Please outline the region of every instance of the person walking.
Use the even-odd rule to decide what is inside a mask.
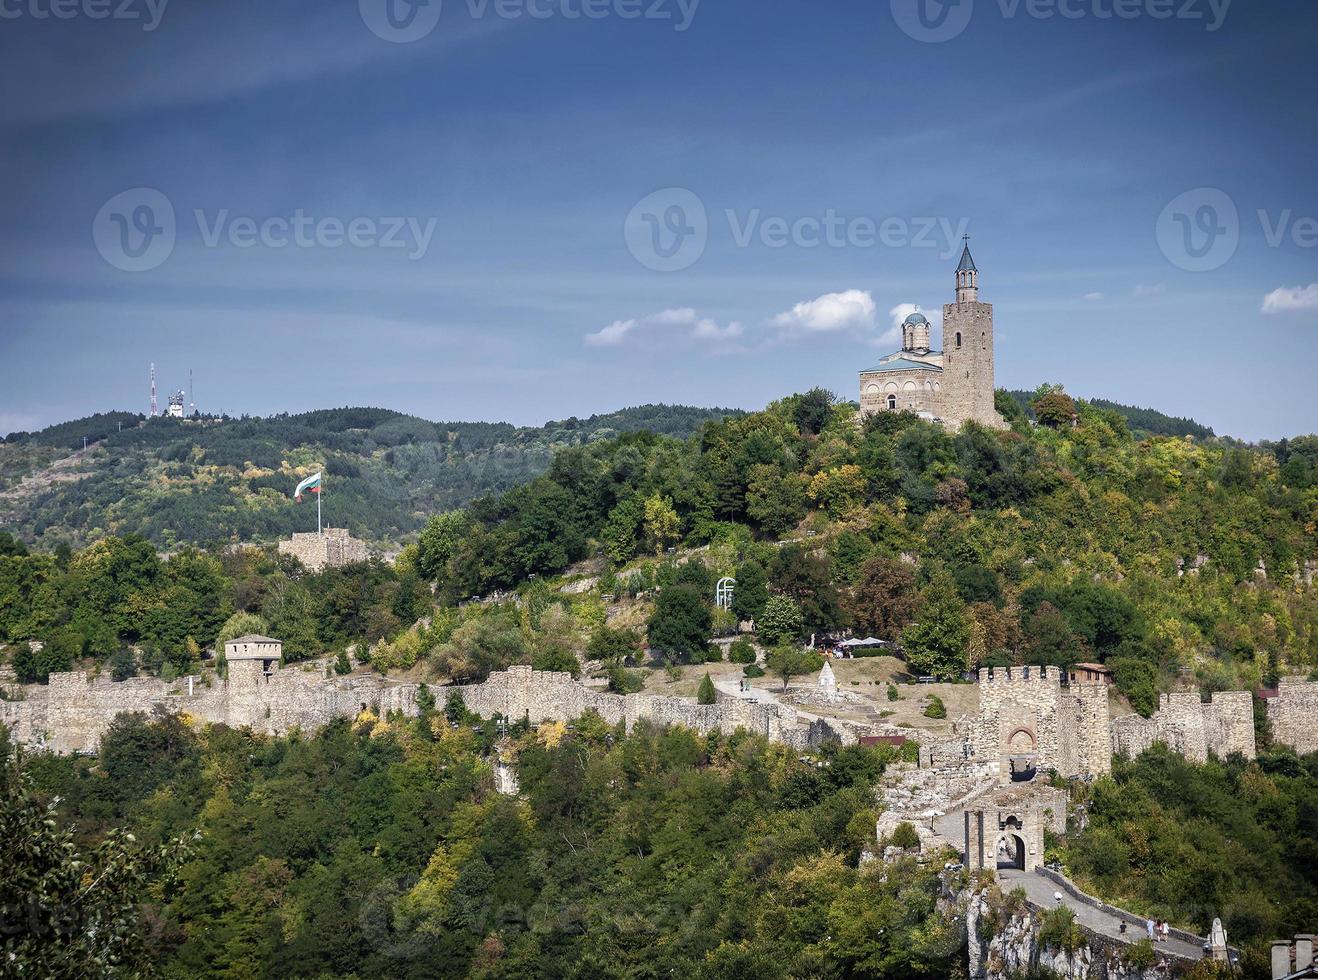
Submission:
[[[1155,940],[1156,936],[1156,925],[1154,919],[1148,919],[1146,925],[1148,937],[1151,942]]]

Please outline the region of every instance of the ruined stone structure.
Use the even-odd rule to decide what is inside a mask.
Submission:
[[[930,419],[937,419],[954,431],[969,419],[993,428],[1007,428],[994,406],[994,342],[992,305],[978,300],[978,271],[966,244],[955,274],[955,302],[943,305],[943,351],[931,349],[931,325],[921,312],[912,313],[903,324],[903,349],[885,357],[875,366],[860,372],[860,403],[862,416],[882,411],[910,411]]]
[[[1159,741],[1193,762],[1206,762],[1210,753],[1223,759],[1236,752],[1253,759],[1256,753],[1252,697],[1248,692],[1214,692],[1209,703],[1203,702],[1198,691],[1161,695],[1159,709],[1148,719],[1133,715],[1116,719],[1112,724],[1112,750],[1134,758]]]
[[[309,532],[293,534],[291,540],[279,541],[278,552],[296,557],[311,571],[319,572],[326,567],[337,567],[367,560],[368,554],[365,542],[350,535],[347,529],[326,527],[321,534]]]
[[[229,678],[209,686],[185,678],[170,684],[153,678],[137,678],[118,683],[77,673],[52,673],[49,684],[23,687],[24,700],[0,702],[0,722],[10,728],[16,741],[62,753],[95,751],[100,739],[118,713],[163,711],[185,714],[197,720],[283,735],[295,728],[311,732],[339,718],[353,717],[362,709],[415,715],[418,685],[392,682],[375,676],[326,677],[324,667],[279,669],[278,661],[268,659],[270,639],[250,636],[233,643],[252,647],[245,657],[240,651],[229,664]],[[682,725],[697,731],[731,733],[740,728],[801,749],[815,748],[829,740],[854,745],[857,735],[848,723],[799,716],[795,709],[775,703],[760,703],[723,696],[715,705],[700,705],[685,699],[644,695],[624,696],[590,690],[568,674],[538,672],[523,666],[492,674],[483,684],[435,690],[436,699],[442,702],[451,690],[459,692],[469,709],[488,718],[498,714],[512,720],[571,721],[592,710],[612,724],[648,721],[658,725]]]
[[[1107,684],[1081,673],[1075,682],[1062,686],[1064,672],[1058,667],[983,668],[979,673],[979,712],[965,731],[969,757],[980,762],[997,762],[1004,777],[1020,780],[1029,778],[1037,771],[1055,770],[1064,777],[1091,776],[1111,771],[1111,751]]]
[[[1274,742],[1292,747],[1299,755],[1318,751],[1318,682],[1308,681],[1301,677],[1282,678],[1276,696],[1267,701],[1267,714]]]
[[[964,811],[964,854],[967,868],[972,872],[985,870],[995,874],[1000,866],[1030,871],[1043,867],[1045,829],[1062,834],[1066,827],[1066,795],[1064,791],[1041,785],[1019,785],[1001,789],[976,802]]]

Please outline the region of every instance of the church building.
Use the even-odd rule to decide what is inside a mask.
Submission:
[[[881,411],[911,411],[926,419],[937,420],[955,432],[968,419],[995,429],[1008,427],[994,407],[994,353],[992,305],[978,300],[978,271],[966,242],[955,276],[955,302],[943,305],[943,350],[931,349],[931,325],[921,312],[909,314],[902,326],[902,349],[881,359],[877,365],[860,372],[860,402],[862,416]]]

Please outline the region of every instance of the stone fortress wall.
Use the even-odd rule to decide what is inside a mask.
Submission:
[[[10,728],[16,741],[61,753],[94,752],[102,736],[119,713],[164,711],[185,714],[197,720],[283,735],[296,728],[311,732],[339,718],[352,717],[364,709],[415,716],[418,685],[392,682],[373,676],[325,677],[320,669],[276,668],[267,674],[233,665],[228,679],[209,687],[184,679],[170,683],[147,677],[115,682],[78,673],[52,673],[49,684],[25,687],[25,700],[0,702],[0,721]],[[479,685],[433,689],[440,704],[453,691],[459,692],[470,710],[487,717],[499,714],[513,720],[568,722],[593,709],[612,725],[624,721],[629,728],[642,719],[658,725],[681,725],[700,732],[720,731],[729,734],[741,728],[800,749],[817,747],[830,739],[853,745],[858,733],[846,722],[801,718],[793,708],[771,703],[757,703],[726,697],[713,705],[699,705],[690,700],[648,695],[620,695],[590,690],[567,674],[537,672],[523,666],[495,673]]]
[[[1294,748],[1297,753],[1304,754],[1318,751],[1318,682],[1308,681],[1301,677],[1282,678],[1279,684],[1277,696],[1267,700],[1267,715],[1274,741]]]
[[[1157,742],[1161,742],[1188,759],[1202,763],[1212,754],[1222,758],[1238,752],[1247,758],[1255,758],[1256,750],[1252,695],[1247,692],[1213,692],[1210,702],[1204,703],[1197,690],[1161,695],[1159,709],[1148,719],[1133,715],[1116,719],[1112,724],[1112,751],[1134,758]],[[1316,722],[1311,714],[1309,724],[1311,728]]]
[[[1004,776],[1009,774],[1012,759],[1031,761],[1039,770],[1054,769],[1063,776],[1097,775],[1110,771],[1111,753],[1107,687],[1102,682],[1062,684],[1064,673],[1059,667],[984,668],[979,671],[979,715],[969,721],[966,733],[970,756],[979,761],[998,761]]]
[[[296,556],[308,570],[318,572],[327,567],[337,567],[367,560],[368,554],[366,543],[351,536],[347,529],[326,527],[321,534],[310,532],[293,534],[291,540],[281,540],[278,544],[278,553]]]
[[[1163,696],[1161,709],[1149,720],[1131,716],[1109,722],[1106,686],[1101,683],[1063,683],[1059,668],[1016,668],[981,671],[979,713],[958,723],[959,738],[943,747],[944,762],[996,766],[1001,780],[1011,777],[1011,760],[1026,757],[1041,771],[1056,769],[1061,775],[1088,777],[1109,772],[1114,751],[1136,755],[1158,740],[1196,761],[1237,751],[1252,758],[1255,754],[1251,696],[1244,692],[1218,692],[1204,705],[1196,692]],[[148,677],[116,682],[79,673],[52,673],[49,684],[23,687],[23,700],[0,701],[0,720],[19,742],[64,753],[93,751],[114,717],[122,712],[178,712],[199,720],[283,735],[295,728],[310,732],[341,717],[353,717],[364,708],[415,716],[418,685],[394,682],[372,675],[326,677],[323,666],[243,670],[234,663],[228,680],[206,685],[185,678],[169,683]],[[610,723],[680,725],[702,732],[732,732],[740,728],[799,749],[816,748],[829,739],[852,745],[865,728],[840,720],[817,718],[780,703],[748,701],[720,692],[716,705],[700,705],[688,699],[638,694],[625,696],[594,690],[564,674],[538,672],[522,665],[492,674],[482,684],[433,689],[439,703],[455,690],[472,711],[488,717],[497,714],[513,719],[569,721],[592,709]],[[1276,740],[1302,752],[1318,749],[1318,683],[1286,681],[1268,707]]]

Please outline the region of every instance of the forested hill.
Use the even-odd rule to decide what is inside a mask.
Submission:
[[[325,467],[325,519],[374,541],[395,541],[418,528],[428,514],[461,506],[481,495],[505,491],[546,471],[554,451],[641,430],[684,439],[706,421],[740,414],[732,410],[663,405],[647,405],[583,419],[571,418],[535,427],[517,427],[507,423],[438,423],[384,409],[344,408],[265,418],[149,419],[126,412],[104,413],[30,433],[14,433],[0,443],[0,527],[32,542],[82,544],[107,534],[140,533],[161,547],[232,540],[269,540],[314,527],[315,515],[291,502],[291,491],[300,477]]]
[[[1157,410],[1126,405],[1108,400],[1096,398],[1086,402],[1097,409],[1113,411],[1124,417],[1132,433],[1136,436],[1192,436],[1196,438],[1212,438],[1215,434],[1212,428],[1202,425],[1189,418],[1170,416]],[[1040,393],[1021,390],[1011,390],[1006,393],[1020,405],[1028,417],[1033,417],[1032,404]]]

